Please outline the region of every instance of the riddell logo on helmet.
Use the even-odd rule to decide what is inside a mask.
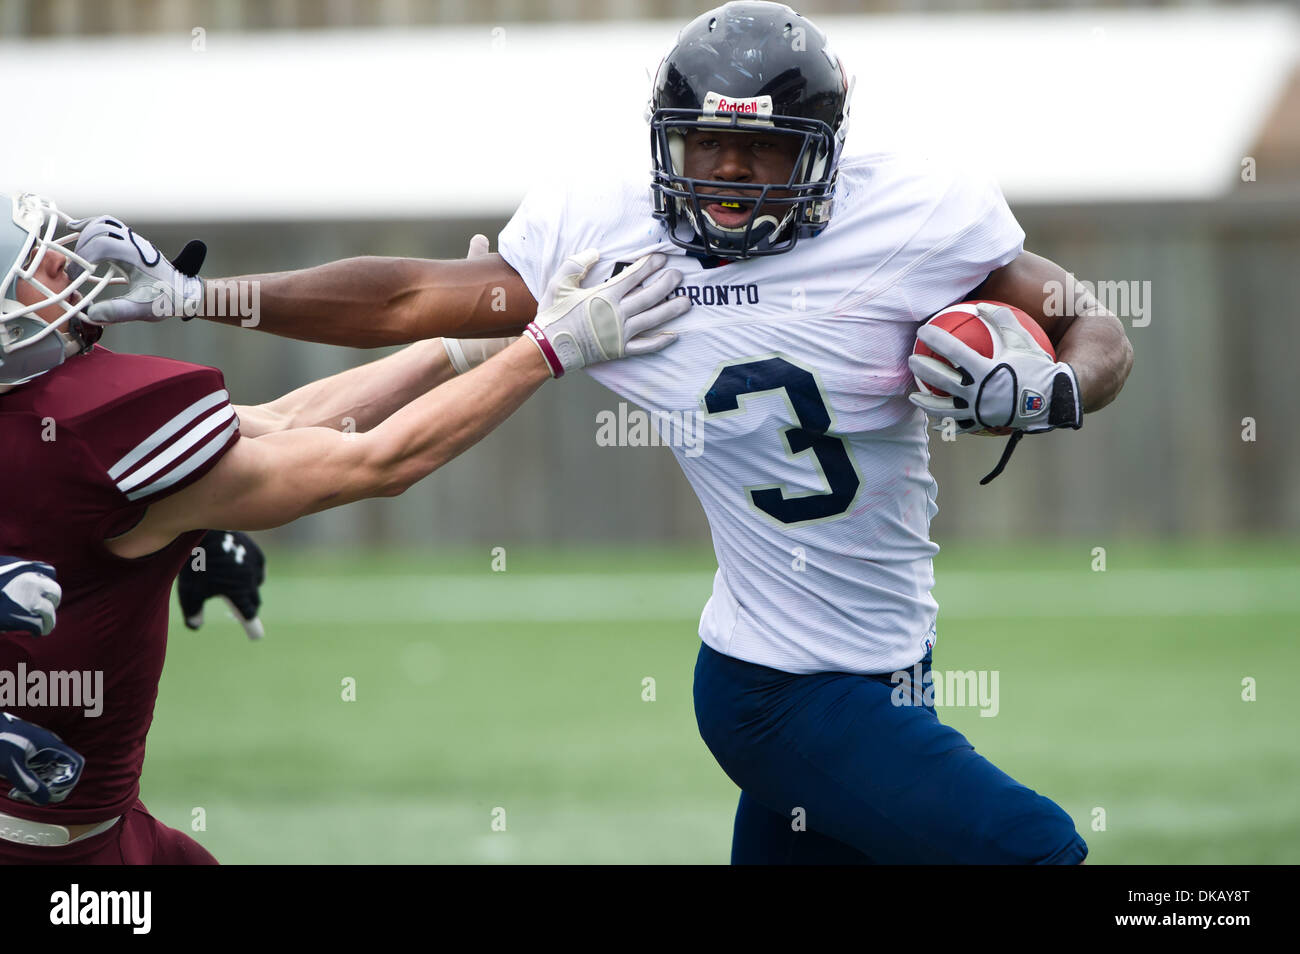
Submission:
[[[768,95],[750,98],[728,98],[711,91],[706,95],[703,105],[703,111],[706,116],[716,116],[720,114],[730,114],[766,118],[772,116],[772,98]]]

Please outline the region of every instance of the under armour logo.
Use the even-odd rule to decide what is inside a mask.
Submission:
[[[236,542],[233,533],[227,533],[222,544],[222,548],[225,552],[234,554],[235,563],[242,564],[246,553],[246,548]]]

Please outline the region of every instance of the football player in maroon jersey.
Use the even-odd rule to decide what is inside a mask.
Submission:
[[[114,353],[92,343],[96,333],[81,322],[82,311],[112,282],[113,267],[97,265],[69,248],[73,235],[55,237],[70,221],[46,199],[0,195],[0,460],[0,553],[54,565],[63,591],[58,624],[50,636],[0,635],[0,709],[14,720],[52,732],[72,754],[29,766],[56,796],[42,806],[16,788],[0,800],[0,863],[215,863],[203,846],[152,818],[138,799],[138,782],[163,663],[171,584],[207,528],[263,529],[364,498],[398,494],[490,432],[550,378],[587,364],[663,348],[673,336],[652,329],[688,310],[685,297],[665,298],[682,280],[661,255],[647,256],[604,284],[583,290],[579,282],[598,258],[594,249],[570,260],[555,277],[526,335],[459,376],[440,340],[422,341],[386,358],[309,385],[265,406],[234,407],[218,370],[164,358]],[[129,244],[143,263],[163,260],[155,248],[110,217],[93,220],[100,242]],[[102,682],[93,700],[72,691],[82,675]],[[86,759],[79,781],[69,778],[77,752]],[[358,433],[339,434],[344,418],[351,418]]]

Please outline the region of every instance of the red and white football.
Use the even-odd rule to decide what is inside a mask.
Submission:
[[[976,305],[984,303],[1007,307],[1015,316],[1021,325],[1046,352],[1055,361],[1055,354],[1052,344],[1039,324],[1021,309],[1002,302],[983,300],[973,300],[953,305],[930,318],[926,323],[944,329],[985,357],[992,357],[993,349],[992,333],[986,322],[978,315]],[[932,357],[942,363],[952,366],[944,357],[935,353],[918,339],[914,344],[913,354]],[[947,392],[928,386],[918,378],[916,383],[920,391],[942,397],[949,396]]]
[[[978,314],[976,305],[984,303],[1003,306],[1011,310],[1021,325],[1046,352],[1055,361],[1055,350],[1043,329],[1024,311],[1006,303],[989,300],[972,300],[956,304],[931,317],[925,324],[934,324],[950,333],[985,357],[992,357],[993,347],[992,332],[986,322]],[[934,352],[918,339],[914,345],[913,353],[930,357],[951,367],[951,362]],[[916,377],[916,383],[919,390],[939,397],[949,397],[948,393],[940,389],[931,387]],[[985,429],[974,433],[986,436],[1004,436],[1011,433],[1012,429],[1003,427]]]

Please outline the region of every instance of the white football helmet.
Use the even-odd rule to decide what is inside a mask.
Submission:
[[[79,316],[111,284],[124,284],[125,278],[114,277],[108,264],[97,265],[74,253],[72,246],[78,236],[74,230],[57,239],[55,234],[72,220],[50,200],[33,193],[22,193],[12,197],[0,192],[0,301],[0,392],[26,382],[62,364],[66,357],[86,351],[98,337],[99,329],[83,324]],[[44,256],[54,248],[68,260],[67,270],[72,280],[64,290],[55,292],[42,283],[37,276]],[[44,297],[30,306],[19,303],[15,285],[21,279]],[[62,310],[58,318],[49,322],[36,313],[56,305]],[[55,331],[66,325],[63,336]]]

